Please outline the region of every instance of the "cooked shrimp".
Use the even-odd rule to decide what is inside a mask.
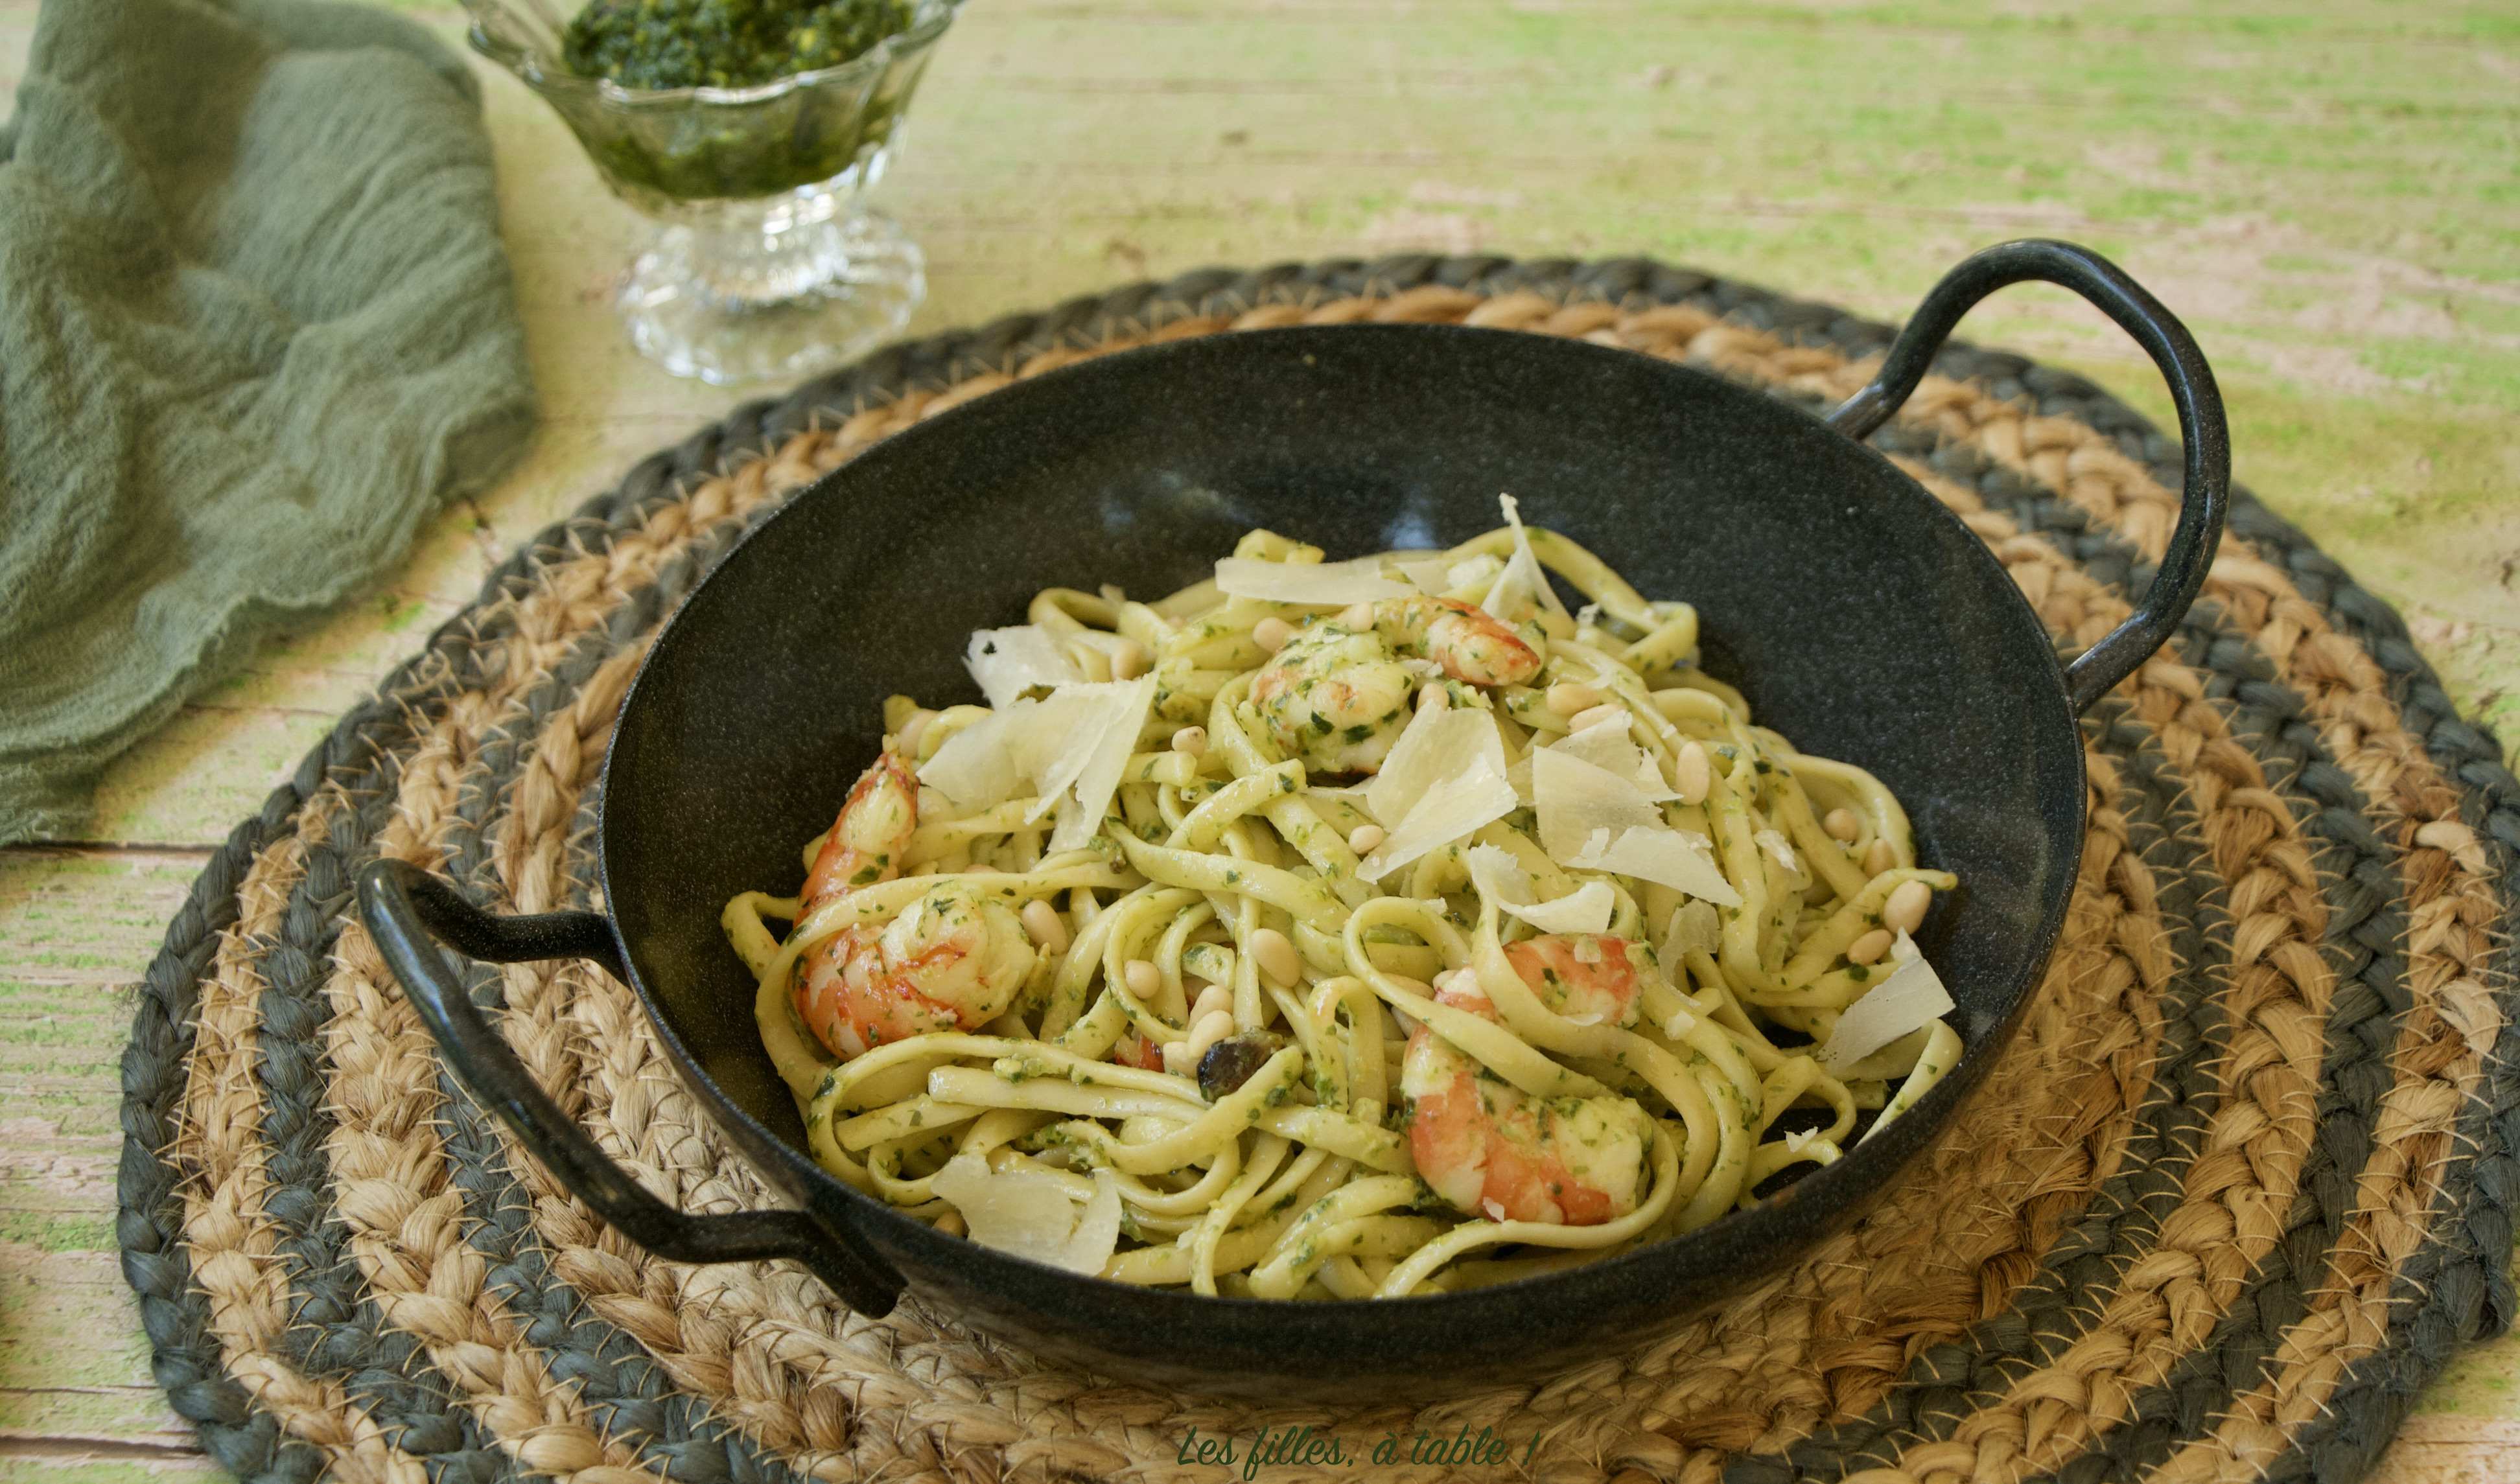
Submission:
[[[1586,1227],[1613,1221],[1637,1208],[1650,1135],[1645,1113],[1633,1100],[1616,1097],[1543,1099],[1526,1095],[1422,1025],[1411,1035],[1403,1065],[1403,1091],[1410,1101],[1410,1144],[1418,1174],[1437,1194],[1464,1214],[1484,1214],[1490,1219]],[[1498,1013],[1470,976],[1462,973],[1437,992],[1437,1002],[1493,1020]],[[1611,1005],[1619,996],[1615,987],[1587,987],[1572,992],[1588,1004]],[[1521,962],[1516,970],[1544,996],[1548,990]]]
[[[1376,772],[1408,723],[1410,698],[1428,660],[1453,680],[1483,686],[1519,684],[1538,672],[1541,657],[1512,628],[1470,605],[1449,600],[1421,597],[1389,600],[1373,606],[1371,629],[1341,617],[1312,620],[1291,635],[1251,683],[1250,697],[1282,751],[1326,772],[1360,773]]]
[[[1328,773],[1376,771],[1407,723],[1411,697],[1419,679],[1374,631],[1360,632],[1334,619],[1310,623],[1293,634],[1252,681],[1249,697],[1282,751]]]
[[[887,748],[851,788],[811,868],[802,894],[802,906],[807,912],[860,887],[893,879],[916,826],[918,783],[906,759]]]
[[[1510,625],[1473,606],[1456,600],[1428,597],[1389,599],[1374,606],[1374,630],[1403,654],[1414,654],[1438,662],[1451,679],[1488,687],[1522,684],[1539,671],[1542,656]]]
[[[1640,1016],[1641,965],[1651,963],[1648,947],[1614,937],[1586,934],[1552,934],[1507,944],[1506,957],[1523,982],[1553,1012],[1585,1024],[1633,1025]]]
[[[810,957],[795,992],[795,1007],[809,1032],[843,1060],[878,1045],[932,1031],[977,1028],[1004,1012],[1027,979],[1035,953],[1015,914],[997,900],[980,899],[949,877],[885,922],[856,924],[843,929]],[[917,784],[905,761],[887,750],[853,787],[809,875],[804,893],[806,911],[898,876],[900,859],[917,822]]]

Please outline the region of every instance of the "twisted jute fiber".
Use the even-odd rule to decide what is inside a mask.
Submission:
[[[649,1257],[595,1221],[452,1082],[347,906],[352,874],[378,855],[423,863],[502,912],[590,906],[592,787],[623,690],[661,618],[734,537],[786,495],[897,428],[1028,375],[1131,344],[1272,325],[1418,319],[1581,337],[1699,365],[1816,408],[1859,387],[1890,333],[1833,310],[1656,264],[1407,258],[1193,275],[905,346],[704,429],[535,541],[334,733],[206,868],[149,973],[128,1055],[120,1237],[165,1387],[216,1458],[244,1478],[684,1480],[1222,1477],[1179,1462],[1183,1442],[1308,1425],[1359,1460],[1385,1438],[1497,1436],[1511,1457],[1469,1477],[1904,1481],[2356,1479],[2454,1347],[2511,1324],[2511,1209],[2520,1190],[2520,1012],[2510,929],[2520,893],[2520,793],[2489,736],[2457,719],[2391,610],[2245,493],[2203,599],[2169,648],[2086,718],[2092,820],[2064,940],[2022,1033],[1924,1168],[1855,1232],[1669,1340],[1549,1379],[1424,1408],[1303,1409],[1187,1399],[1105,1382],[970,1332],[916,1302],[868,1323],[783,1262],[697,1268]],[[2177,515],[2178,448],[2088,383],[2011,356],[1957,346],[1876,443],[1982,535],[2067,651],[2106,633],[2149,579]],[[582,963],[472,968],[471,986],[533,1074],[661,1198],[697,1212],[776,1204],[676,1082],[628,990]],[[1409,1464],[1259,1468],[1261,1477],[1435,1479],[1455,1470]]]

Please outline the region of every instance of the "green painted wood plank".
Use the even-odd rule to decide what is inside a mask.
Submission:
[[[171,1481],[226,1478],[226,1473],[200,1452],[102,1446],[82,1440],[32,1440],[15,1447],[0,1439],[0,1481],[40,1480],[47,1484],[167,1484]]]

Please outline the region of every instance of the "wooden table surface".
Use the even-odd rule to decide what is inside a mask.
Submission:
[[[2114,255],[2188,322],[2230,397],[2237,475],[2402,608],[2467,713],[2520,734],[2520,13],[2507,2],[2405,4],[2240,0],[2218,4],[1812,0],[973,0],[943,46],[914,112],[913,144],[878,196],[925,244],[932,290],[918,334],[1197,266],[1430,249],[1534,255],[1653,255],[1898,319],[1941,270],[1977,246],[2019,235],[2071,237]],[[215,1472],[150,1379],[147,1345],[112,1254],[117,1072],[135,980],[207,853],[354,701],[522,540],[743,395],[671,379],[635,356],[608,308],[611,286],[639,228],[537,99],[483,67],[505,223],[545,419],[529,456],[491,491],[448,508],[386,588],[262,649],[112,768],[81,837],[0,851],[0,1471],[70,1468],[78,1480]],[[2472,1350],[2427,1391],[2378,1476],[2390,1482],[2520,1479],[2520,1337]],[[1962,334],[2077,368],[2167,425],[2166,401],[2138,351],[2059,290],[2021,288],[1972,315]],[[35,6],[0,0],[0,86],[22,70]],[[460,13],[426,0],[405,8],[454,41]]]

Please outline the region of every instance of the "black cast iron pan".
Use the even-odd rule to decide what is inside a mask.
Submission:
[[[2087,800],[2077,715],[2158,648],[2198,590],[2222,527],[2229,462],[2224,417],[2208,367],[2177,319],[2106,260],[2070,245],[2027,241],[1977,254],[1939,285],[1896,343],[1877,381],[1823,421],[1707,374],[1616,349],[1527,335],[1420,325],[1222,334],[1113,355],[1017,383],[897,434],[809,488],[743,539],[672,618],[628,695],[607,764],[599,838],[608,916],[489,917],[413,867],[382,862],[361,877],[364,919],[461,1078],[556,1173],[635,1241],[681,1261],[795,1257],[861,1312],[881,1315],[906,1287],[980,1327],[1106,1372],[1174,1389],[1333,1400],[1438,1395],[1632,1348],[1748,1285],[1857,1218],[1951,1117],[2018,1021],[2059,931],[2079,859]],[[1164,593],[1201,578],[1245,529],[1263,525],[1347,554],[1444,546],[1495,525],[1499,490],[1517,494],[1525,517],[1593,548],[1646,595],[1697,605],[1708,669],[1744,690],[1759,719],[1807,749],[1868,766],[1906,802],[1923,860],[1960,877],[1919,937],[1955,998],[1966,1052],[1958,1071],[1884,1134],[1755,1207],[1688,1237],[1559,1275],[1486,1289],[1379,1303],[1280,1304],[1137,1289],[1038,1267],[931,1232],[822,1173],[752,1028],[753,983],[717,926],[722,904],[743,889],[795,890],[798,853],[878,747],[881,698],[899,691],[935,705],[978,697],[959,661],[970,630],[1012,623],[1046,585]],[[1994,289],[2032,278],[2072,287],[2139,339],[2170,382],[2185,445],[2185,508],[2161,569],[2129,623],[2067,665],[1985,546],[1918,485],[1858,440],[1896,410],[1965,309]],[[664,1207],[618,1168],[534,1085],[452,973],[431,936],[478,960],[591,957],[635,988],[691,1091],[796,1209],[695,1218]]]

